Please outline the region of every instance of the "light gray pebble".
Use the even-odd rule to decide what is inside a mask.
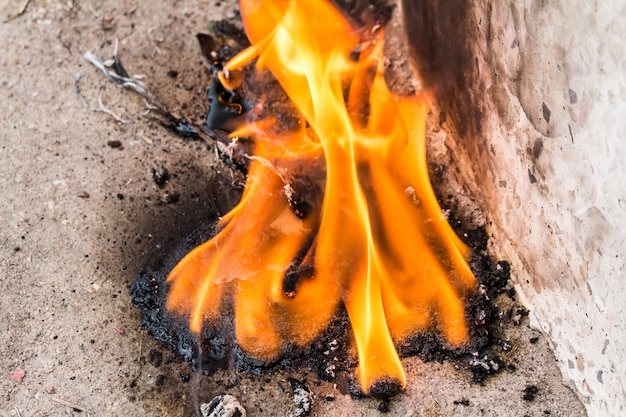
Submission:
[[[294,388],[294,396],[293,401],[295,405],[293,409],[289,411],[288,417],[296,417],[307,416],[310,412],[314,401],[312,396],[310,392],[306,389],[301,387]]]
[[[205,403],[200,406],[200,409],[202,417],[246,417],[246,411],[234,396],[230,395],[221,395],[213,398],[209,403]]]

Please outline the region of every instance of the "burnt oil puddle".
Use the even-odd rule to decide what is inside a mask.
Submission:
[[[141,310],[141,324],[151,335],[189,363],[196,374],[209,376],[222,369],[260,374],[269,369],[283,369],[297,376],[312,370],[320,379],[334,382],[340,391],[357,397],[363,395],[353,374],[358,361],[354,353],[352,332],[345,308],[340,306],[334,318],[322,335],[306,348],[286,348],[282,358],[273,363],[262,363],[245,354],[237,345],[234,329],[233,310],[230,294],[225,295],[219,323],[205,327],[199,337],[189,330],[187,318],[178,316],[167,310],[166,305],[168,293],[167,275],[188,252],[217,234],[216,220],[226,212],[216,209],[215,216],[199,219],[193,232],[181,238],[152,263],[144,266],[130,287],[130,294],[134,306]],[[514,297],[509,284],[509,264],[505,261],[496,262],[487,253],[487,235],[484,228],[475,229],[462,221],[455,220],[450,223],[473,250],[470,266],[478,282],[478,289],[465,300],[465,311],[470,341],[462,347],[451,347],[435,330],[416,335],[397,345],[400,356],[417,356],[425,361],[452,361],[471,371],[475,382],[481,382],[486,378],[507,368],[502,353],[507,351],[507,344],[500,337],[500,324],[509,317],[498,309],[494,300],[502,294]],[[254,91],[254,85],[240,91],[227,90],[215,76],[208,92],[209,110],[203,123],[198,125],[181,118],[170,117],[168,127],[182,137],[209,137],[228,146],[227,133],[233,130],[233,123],[244,119],[252,107],[245,92]],[[213,73],[221,68],[223,63],[237,52],[237,47],[224,46],[216,50],[218,41],[209,35],[198,36],[204,56],[210,61]],[[216,198],[226,200],[214,202],[216,207],[232,207],[240,195],[241,190],[224,188],[223,192],[214,194]],[[244,151],[237,161],[233,155],[227,155],[233,163],[225,168],[221,175],[226,178],[228,169],[245,174],[247,155]],[[378,397],[391,397],[399,391],[390,384],[383,384],[383,389],[373,392]],[[305,213],[307,208],[298,200],[294,200],[295,211]],[[155,183],[168,173],[155,172]]]
[[[189,330],[187,320],[170,313],[166,310],[167,291],[167,285],[165,281],[168,273],[180,259],[195,247],[211,237],[215,232],[211,226],[199,226],[198,230],[183,239],[154,265],[143,267],[129,289],[133,305],[141,310],[141,325],[157,340],[168,346],[184,360],[192,363],[193,370],[205,369],[210,372],[227,368],[231,347],[221,335],[211,334],[208,328],[203,334],[201,340]]]
[[[183,239],[153,265],[142,268],[129,290],[134,306],[141,310],[142,324],[154,338],[163,343],[191,365],[192,371],[210,375],[221,368],[261,375],[265,370],[280,369],[296,374],[312,371],[322,380],[334,382],[342,393],[358,397],[362,395],[353,374],[357,362],[352,349],[352,338],[350,324],[345,309],[340,307],[328,328],[312,345],[304,349],[288,348],[280,360],[273,363],[262,363],[248,356],[237,347],[233,324],[232,305],[225,303],[221,322],[215,326],[205,326],[200,339],[189,330],[187,320],[167,311],[166,304],[168,286],[165,281],[168,273],[185,254],[217,233],[214,223],[207,222],[198,225],[198,229]],[[507,261],[495,262],[485,251],[487,236],[483,228],[460,234],[474,237],[468,242],[475,250],[469,263],[480,286],[466,301],[466,318],[470,335],[469,343],[461,347],[451,348],[437,332],[426,332],[408,339],[397,346],[401,356],[416,356],[425,361],[452,361],[471,372],[475,383],[482,382],[489,376],[506,369],[506,364],[501,355],[507,351],[507,343],[500,338],[500,324],[507,318],[493,302],[499,294],[510,294],[508,283],[510,270]],[[377,393],[381,397],[392,396],[398,391]]]

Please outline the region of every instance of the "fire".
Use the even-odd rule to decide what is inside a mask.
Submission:
[[[297,131],[282,129],[273,118],[251,123],[232,133],[233,141],[242,136],[254,138],[255,155],[251,157],[246,186],[240,203],[220,221],[220,233],[188,254],[170,273],[168,309],[189,316],[191,330],[200,334],[203,325],[214,323],[221,313],[226,295],[234,298],[235,332],[239,346],[252,357],[269,361],[278,358],[287,346],[307,346],[325,329],[341,302],[347,307],[359,360],[357,372],[362,391],[375,394],[377,383],[405,386],[407,378],[394,344],[434,325],[453,346],[468,340],[462,298],[477,285],[466,261],[469,250],[454,233],[442,213],[429,181],[426,162],[425,135],[429,101],[427,96],[399,97],[390,93],[383,78],[381,32],[357,32],[328,1],[241,0],[241,15],[252,46],[228,62],[219,78],[227,87],[236,85],[238,71],[255,60],[257,71],[269,70],[278,81],[303,119]]]

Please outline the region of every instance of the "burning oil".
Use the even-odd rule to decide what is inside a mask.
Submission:
[[[360,388],[352,372],[356,364],[349,318],[342,303],[333,318],[322,333],[307,347],[291,346],[283,351],[281,357],[274,362],[260,361],[240,350],[235,333],[233,302],[223,302],[218,319],[202,327],[201,333],[189,331],[189,321],[168,311],[165,304],[170,290],[165,278],[181,255],[199,244],[216,236],[222,226],[214,224],[200,224],[198,229],[206,231],[183,240],[178,248],[173,249],[170,259],[158,266],[146,266],[132,285],[130,291],[134,305],[142,310],[142,324],[158,340],[168,345],[191,363],[194,370],[209,375],[219,369],[241,370],[258,373],[267,368],[280,367],[295,369],[302,367],[315,370],[320,378],[336,382],[339,388],[354,395],[361,395]],[[465,318],[469,336],[468,343],[455,347],[433,329],[409,337],[397,343],[396,348],[401,356],[416,355],[425,360],[453,360],[463,364],[473,371],[476,382],[503,369],[505,362],[498,356],[497,347],[503,343],[498,338],[498,311],[491,301],[507,284],[509,270],[506,262],[495,263],[486,253],[486,232],[482,229],[478,231],[457,230],[457,235],[474,237],[474,241],[466,242],[473,250],[470,266],[478,284],[478,289],[465,299]],[[241,91],[229,90],[216,77],[208,93],[209,109],[203,129],[229,131],[233,130],[233,121],[242,119],[252,108]],[[320,207],[318,181],[303,175],[293,175],[285,193],[290,210],[300,219],[308,218],[310,212]],[[313,244],[312,237],[302,247],[282,279],[282,292],[287,298],[295,296],[298,283],[312,275],[313,267],[306,255]],[[402,387],[402,382],[393,378],[381,378],[367,388],[369,394],[384,397],[395,395]],[[220,53],[212,53],[209,38],[199,36],[204,53],[209,58],[214,69],[222,69],[222,59],[230,55],[231,50],[222,48]],[[197,134],[199,127],[179,121],[174,130],[181,135]],[[290,116],[288,105],[285,112],[278,112],[281,123],[289,128],[291,122],[298,129],[299,118]],[[451,225],[463,228],[461,223]]]
[[[130,293],[133,305],[141,310],[141,325],[157,340],[165,344],[184,360],[189,362],[193,371],[209,376],[218,370],[244,371],[253,374],[260,374],[267,370],[278,368],[288,370],[300,369],[311,370],[323,380],[334,382],[342,393],[357,397],[363,394],[351,373],[356,364],[354,354],[350,347],[351,343],[350,326],[345,309],[340,309],[326,331],[308,349],[289,349],[280,361],[268,364],[254,360],[239,349],[236,342],[232,320],[232,311],[226,311],[220,328],[205,327],[200,338],[190,331],[187,321],[167,311],[165,307],[168,291],[165,280],[172,266],[189,250],[216,233],[214,223],[198,225],[198,231],[179,241],[178,245],[170,250],[168,256],[154,264],[145,266],[130,287]],[[470,264],[479,284],[479,289],[466,303],[466,315],[470,338],[468,343],[460,348],[451,348],[440,335],[433,331],[420,334],[406,340],[397,347],[401,357],[416,356],[425,361],[452,361],[472,372],[474,382],[481,382],[489,376],[504,370],[506,366],[502,356],[504,341],[500,339],[500,325],[503,320],[501,313],[493,302],[499,294],[505,293],[512,298],[514,294],[508,285],[510,269],[506,261],[495,262],[486,252],[487,237],[483,228],[467,230],[462,222],[454,221],[454,225],[461,236],[468,236],[470,240],[465,242],[475,251]],[[399,390],[392,384],[381,384],[374,388],[372,394],[385,397],[395,394]]]

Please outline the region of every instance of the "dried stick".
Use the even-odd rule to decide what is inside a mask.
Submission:
[[[86,409],[77,405],[64,400],[58,398],[52,397],[51,400],[57,403],[73,409],[84,412],[88,411]]]
[[[157,119],[162,125],[182,134],[193,136],[215,145],[225,159],[232,161],[237,168],[245,173],[247,169],[246,165],[249,158],[248,152],[238,141],[230,139],[227,135],[209,128],[203,124],[195,124],[171,112],[168,107],[152,94],[143,82],[128,76],[118,58],[118,43],[116,39],[111,65],[106,64],[89,51],[84,54],[84,59],[101,71],[106,78],[115,83],[140,95],[144,99],[147,110],[154,112],[164,120]],[[115,115],[101,104],[99,110],[112,115],[116,120],[121,121],[119,117]],[[78,80],[75,74],[75,91],[78,90],[77,85]],[[108,65],[114,70],[108,70]]]

